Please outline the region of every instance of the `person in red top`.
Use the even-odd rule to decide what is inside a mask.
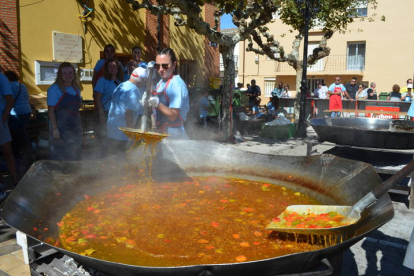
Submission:
[[[341,84],[341,80],[340,77],[336,77],[334,83],[330,85],[330,86],[327,93],[330,97],[329,98],[329,108],[330,110],[335,109],[342,109],[342,92],[346,97],[350,98],[347,92],[345,87]],[[340,116],[340,112],[332,112],[330,117],[338,117]]]

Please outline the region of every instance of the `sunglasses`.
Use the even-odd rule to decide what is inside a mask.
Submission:
[[[115,50],[110,49],[106,49],[108,50],[105,50],[105,52],[115,52]]]
[[[169,68],[170,64],[156,64],[158,63],[154,64],[155,69],[157,70],[161,69],[159,68],[162,67],[162,69],[167,70]]]

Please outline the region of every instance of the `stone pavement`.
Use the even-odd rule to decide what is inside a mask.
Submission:
[[[344,252],[342,271],[343,276],[363,275],[372,276],[377,275],[404,276],[413,275],[411,270],[407,269],[402,265],[406,249],[414,223],[414,209],[408,209],[407,204],[407,196],[401,195],[391,195],[393,201],[395,212],[395,217],[388,223],[371,233],[365,238]],[[8,227],[2,222],[0,222],[0,275],[23,276],[30,275],[30,271],[29,266],[24,263],[21,248],[16,242],[14,230]],[[305,139],[293,139],[285,141],[277,141],[256,136],[245,137],[243,142],[230,146],[239,148],[245,150],[263,153],[283,155],[295,155],[302,156],[306,155],[307,149],[306,141],[315,137],[312,129],[308,129],[309,138]],[[322,144],[314,146],[315,154],[320,154],[333,147]]]
[[[403,203],[397,202],[393,202],[395,213],[394,219],[370,234],[362,240],[354,245],[349,249],[345,251],[343,260],[342,273],[343,276],[352,275],[365,275],[369,276],[374,275],[404,276],[413,275],[412,271],[402,265],[409,239],[414,223],[414,210],[410,209]]]

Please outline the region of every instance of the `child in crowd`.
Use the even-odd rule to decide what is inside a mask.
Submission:
[[[278,98],[276,97],[271,97],[269,101],[266,106],[266,108],[268,112],[268,114],[273,115],[275,117],[277,117],[278,113],[277,111],[278,107]]]
[[[203,128],[206,128],[207,126],[207,121],[208,113],[210,110],[209,102],[208,101],[208,97],[209,93],[208,90],[204,90],[201,94],[201,98],[200,96],[198,103],[199,109],[200,122],[201,120],[203,124]]]
[[[259,107],[261,100],[261,98],[260,97],[256,97],[253,102],[252,107],[252,113],[253,115],[257,115],[260,111]]]

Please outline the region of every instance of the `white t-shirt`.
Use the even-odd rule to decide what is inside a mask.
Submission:
[[[321,86],[321,88],[317,89],[318,97],[320,99],[326,99],[328,90],[328,87],[326,86]]]

